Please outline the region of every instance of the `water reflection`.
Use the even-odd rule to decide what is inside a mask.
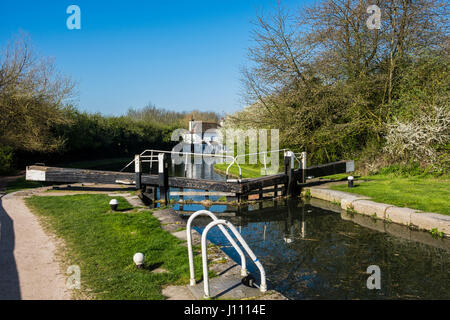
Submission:
[[[223,181],[225,177],[214,171],[214,164],[209,161],[205,161],[198,163],[194,161],[189,163],[176,165],[172,163],[169,170],[169,176],[184,177],[199,179]],[[189,200],[185,203],[178,203],[181,197],[170,195],[170,199],[176,203],[173,208],[178,211],[194,211],[205,209],[204,206],[197,203],[189,203],[189,201],[198,202],[205,200],[205,196],[184,196],[184,200]],[[213,212],[223,212],[227,209],[225,205],[216,204],[206,208],[207,209]],[[145,173],[158,174],[158,170],[156,165],[143,169]],[[210,196],[210,200],[214,202],[218,201],[220,197],[218,196]],[[183,192],[196,191],[200,191],[202,190],[188,189],[184,188]],[[170,188],[170,192],[181,190],[177,188]],[[160,199],[159,188],[157,190],[157,199]],[[159,207],[160,203],[156,203],[155,206]]]
[[[178,164],[180,165],[171,164],[171,167],[169,171],[169,176],[177,176],[190,178],[210,180],[216,180],[221,181],[225,180],[225,177],[221,175],[214,171],[214,164],[209,161],[205,161],[198,163],[192,161],[185,164]],[[152,169],[152,173],[157,174],[157,170]]]
[[[396,231],[392,232],[392,227],[381,229],[380,224],[369,217],[357,215],[356,221],[351,221],[352,217],[298,202],[292,201],[282,201],[274,206],[272,201],[249,207],[247,212],[242,212],[227,219],[240,227],[241,234],[264,265],[271,287],[281,292],[292,299],[450,299],[450,277],[449,269],[450,261],[450,244],[448,240],[435,239],[425,232],[412,231],[407,228],[395,225]],[[366,286],[368,275],[366,271],[369,265],[378,265],[381,269],[381,290],[369,290]],[[209,238],[214,243],[227,246],[227,241],[216,227],[211,231]],[[236,261],[240,259],[231,247],[225,247],[224,251]],[[249,268],[254,275],[258,275],[257,267],[252,264]],[[202,231],[203,226],[197,226],[198,231]],[[363,221],[360,217],[368,219]]]
[[[214,171],[214,163],[221,163],[222,159],[218,158],[210,159],[195,159],[192,156],[191,162],[187,161],[186,164],[179,164],[175,165],[172,161],[169,170],[169,176],[187,177],[190,178],[212,180],[216,180],[220,181],[225,180],[224,176],[219,174]],[[158,174],[158,163],[152,162],[144,162],[142,165],[143,174]],[[92,167],[92,169],[119,171],[124,167],[124,163],[114,163],[110,165],[101,164],[103,165],[96,167]],[[123,171],[126,172],[134,172],[134,166],[130,166]]]
[[[190,163],[178,165],[172,165],[172,169],[173,175],[180,176],[184,176],[190,178],[202,179],[211,180],[217,180],[221,181],[226,179],[221,175],[214,171],[214,165],[204,161],[200,164]]]

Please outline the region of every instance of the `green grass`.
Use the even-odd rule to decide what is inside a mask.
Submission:
[[[263,170],[264,166],[260,164],[240,164],[242,176],[242,178],[255,178],[260,177],[265,175],[261,175],[261,167]],[[217,171],[225,175],[226,171],[226,170],[229,165],[229,163],[218,163],[220,164],[215,164],[214,167]],[[229,176],[239,177],[239,170],[238,165],[234,164],[230,167],[229,172]],[[282,163],[280,160],[280,166],[278,172],[281,172],[283,169]],[[269,169],[270,165],[269,164],[267,169]]]
[[[437,177],[416,166],[406,166],[396,165],[382,169],[379,174],[363,177],[355,176],[355,188],[348,188],[347,184],[331,187],[332,189],[354,193],[371,197],[374,201],[386,203],[402,207],[406,207],[429,212],[433,212],[450,215],[450,178],[446,176]],[[261,165],[257,165],[241,164],[242,178],[253,178],[261,176],[260,171]],[[352,173],[344,173],[321,177],[323,179],[346,180],[349,175],[355,175]],[[216,164],[214,168],[223,173],[226,171],[228,164]],[[230,168],[229,173],[235,176],[239,175],[238,165],[234,165]],[[358,182],[358,180],[371,180],[366,182]]]
[[[161,290],[164,285],[188,283],[189,273],[187,254],[187,248],[181,245],[182,242],[160,227],[160,222],[147,211],[119,212],[111,212],[108,204],[111,197],[104,195],[90,194],[53,197],[36,196],[26,199],[27,205],[40,217],[46,227],[64,240],[64,261],[69,265],[79,265],[81,270],[81,290],[98,299],[164,299]],[[136,252],[144,252],[146,268],[137,270],[132,258]],[[195,256],[195,263],[197,280],[201,272],[200,256]],[[119,210],[131,207],[122,197],[116,197],[119,201]],[[160,267],[170,271],[166,273],[152,273],[151,270],[156,267]]]
[[[339,173],[341,174],[336,174],[327,176],[319,177],[319,179],[326,179],[341,180],[345,180],[350,176],[354,176],[356,178],[353,174],[354,173]]]
[[[354,193],[371,197],[373,201],[390,204],[401,207],[406,207],[419,210],[450,215],[450,179],[447,177],[434,177],[429,175],[413,176],[400,176],[392,174],[379,174],[371,176],[358,178],[370,180],[366,182],[355,182],[355,188],[349,188],[345,185],[332,186],[331,189]]]

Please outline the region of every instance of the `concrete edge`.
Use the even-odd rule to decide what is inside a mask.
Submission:
[[[302,193],[306,194],[308,189],[311,197],[335,203],[340,205],[341,209],[348,211],[370,216],[374,218],[427,231],[434,231],[441,232],[448,237],[450,237],[450,216],[434,213],[425,212],[409,208],[398,207],[393,205],[371,201],[369,197],[357,195],[340,191],[323,188],[311,187],[306,187]]]

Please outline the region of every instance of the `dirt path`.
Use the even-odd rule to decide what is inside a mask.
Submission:
[[[56,246],[55,240],[44,232],[37,219],[26,206],[20,192],[6,195],[0,198],[0,299],[43,299],[47,300],[64,299],[70,299],[71,295],[65,284],[67,278],[61,271],[55,255]]]
[[[5,189],[6,191],[7,186],[9,183],[14,181],[17,180],[17,179],[25,176],[25,173],[21,171],[20,175],[12,176],[0,176],[0,193],[2,193]]]

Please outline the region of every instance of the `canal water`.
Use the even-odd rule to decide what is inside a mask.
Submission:
[[[290,299],[450,299],[450,240],[431,237],[430,233],[410,230],[406,227],[377,220],[357,214],[352,215],[329,203],[313,200],[305,202],[290,200],[266,201],[244,207],[221,205],[214,205],[207,209],[220,215],[234,224],[262,263],[265,269],[270,289],[277,290]],[[187,176],[208,179],[224,179],[221,175],[216,174],[211,166],[194,165],[186,170],[181,166],[172,167],[172,175]],[[213,228],[207,238],[215,244],[224,246],[223,250],[235,261],[239,263],[239,257],[218,228]],[[381,289],[367,289],[367,279],[372,275],[367,273],[367,268],[374,265],[379,266],[381,274]],[[174,209],[185,211],[187,219],[188,213],[205,208],[198,204],[189,204],[182,207],[178,204],[173,204]],[[248,268],[252,274],[259,281],[258,269],[248,257]],[[195,227],[200,233],[209,221],[205,219],[197,219]],[[198,201],[202,198],[192,197]]]
[[[266,208],[250,207],[248,212],[242,213],[228,219],[236,226],[265,268],[270,288],[277,290],[290,299],[450,299],[450,241],[442,239],[435,239],[428,233],[410,230],[406,227],[375,221],[369,217],[339,213],[298,201],[283,201],[274,205],[273,200],[263,204]],[[207,239],[216,244],[226,246],[223,250],[235,261],[239,263],[239,257],[218,228],[213,228]],[[367,268],[372,265],[379,266],[381,273],[381,290],[368,290],[367,280],[371,274],[367,274]],[[252,262],[248,269],[258,279],[258,270]],[[197,230],[202,232],[204,226],[197,226]]]

